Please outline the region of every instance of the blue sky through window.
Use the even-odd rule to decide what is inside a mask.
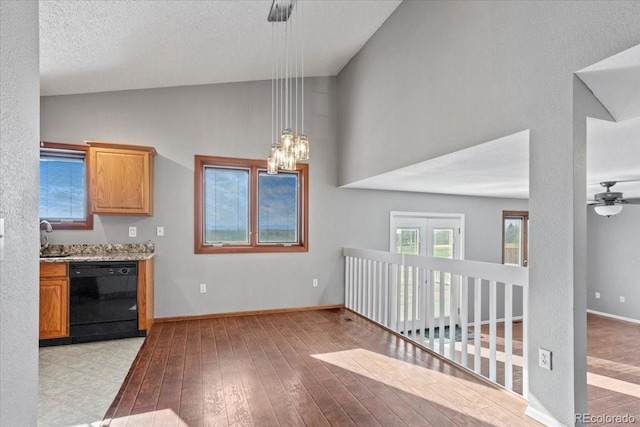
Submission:
[[[85,218],[85,175],[84,160],[79,158],[50,157],[40,156],[40,219],[71,219],[76,220]]]
[[[258,202],[259,241],[263,243],[293,243],[298,241],[298,175],[289,173],[279,173],[273,176],[262,171],[259,175]]]
[[[248,209],[249,187],[249,170],[206,167],[205,172],[205,243],[224,243],[237,242],[248,243],[249,239],[249,213]]]

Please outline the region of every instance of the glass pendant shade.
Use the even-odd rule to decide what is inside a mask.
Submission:
[[[289,153],[285,154],[285,159],[284,164],[281,168],[288,171],[294,171],[296,168],[296,162],[295,155],[292,153]]]
[[[292,150],[294,139],[290,129],[286,129],[286,130],[282,132],[281,141],[282,146],[284,151],[287,153],[291,152]]]
[[[276,158],[275,158],[272,153],[267,159],[267,173],[270,174],[277,174],[278,168],[277,161],[276,163]]]
[[[272,112],[272,138],[276,139],[267,158],[267,167],[268,173],[276,173],[280,170],[295,171],[297,167],[297,161],[309,160],[309,141],[304,134],[304,94],[305,90],[304,79],[304,19],[302,12],[303,0],[274,0],[267,20],[272,23],[272,79],[271,90],[272,100],[271,104]]]
[[[309,141],[305,135],[299,135],[296,139],[294,144],[295,148],[296,160],[309,160]]]
[[[595,206],[594,210],[598,215],[610,217],[611,216],[619,214],[622,211],[623,207],[622,205],[603,205],[599,206]]]

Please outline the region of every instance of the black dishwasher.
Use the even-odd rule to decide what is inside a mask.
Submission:
[[[70,340],[75,343],[132,337],[138,336],[138,314],[137,299],[138,279],[136,262],[93,262],[91,263],[71,263],[69,267],[70,287],[69,313],[70,321]]]

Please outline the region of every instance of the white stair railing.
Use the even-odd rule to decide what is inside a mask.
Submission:
[[[521,267],[474,261],[440,258],[352,248],[344,248],[345,264],[345,307],[411,339],[459,365],[502,385],[509,390],[519,392],[527,399],[528,393],[527,356],[527,329],[528,269]],[[522,340],[514,342],[513,325],[514,320],[522,321]],[[514,373],[521,371],[521,389],[514,386]],[[503,336],[498,337],[498,324],[502,324]],[[489,338],[483,340],[482,326],[488,324],[483,334]],[[497,348],[499,340],[503,351]],[[498,367],[503,368],[499,378]]]

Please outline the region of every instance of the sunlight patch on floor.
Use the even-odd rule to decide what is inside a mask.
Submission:
[[[615,392],[640,398],[640,385],[633,383],[604,376],[588,372],[587,375],[587,383],[590,385],[610,390]]]
[[[139,426],[160,425],[169,425],[175,427],[189,427],[189,424],[184,421],[171,409],[166,409],[151,411],[119,418],[105,419],[103,425],[104,427],[129,426]]]
[[[314,358],[384,384],[398,390],[411,394],[427,401],[473,417],[479,420],[489,422],[493,419],[489,414],[497,405],[498,399],[505,399],[504,392],[486,385],[465,379],[461,376],[455,376],[432,369],[420,366],[361,348],[356,349],[312,355]],[[480,408],[487,409],[484,413]]]

